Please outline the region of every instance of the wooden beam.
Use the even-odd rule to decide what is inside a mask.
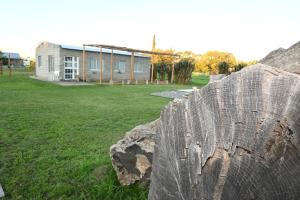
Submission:
[[[130,73],[130,79],[131,81],[134,80],[134,64],[135,60],[134,56],[134,52],[132,52],[131,57]]]
[[[165,55],[178,57],[181,55],[176,54],[160,52],[149,51],[145,50],[134,49],[125,47],[116,46],[112,45],[98,44],[85,44],[85,46],[96,47],[101,47],[107,49],[112,49],[117,50],[130,52],[143,53],[148,54],[161,55]]]
[[[174,66],[175,68],[174,63],[173,61],[172,66],[172,70],[171,79],[171,83],[175,82],[174,81]]]
[[[110,62],[110,83],[113,83],[113,49],[111,49],[111,54],[110,59],[111,57]]]
[[[85,45],[83,45],[83,66],[82,64],[83,68],[83,72],[82,77],[83,81],[85,81],[85,67],[86,69],[85,62],[85,52],[86,54],[85,49]]]
[[[100,47],[100,75],[99,80],[100,84],[102,84],[103,72],[103,62],[102,64],[103,60],[102,47]]]

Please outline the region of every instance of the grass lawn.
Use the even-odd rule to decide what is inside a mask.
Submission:
[[[209,76],[206,75],[193,73],[192,78],[192,85],[201,86],[202,86],[208,83],[209,81]]]
[[[109,147],[123,137],[124,133],[138,125],[156,119],[159,115],[162,108],[168,103],[168,99],[150,96],[152,92],[182,88],[187,86],[170,85],[104,86],[97,85],[93,86],[84,86],[64,87],[28,78],[28,72],[14,72],[13,76],[0,76],[0,182],[6,195],[5,199],[123,199],[147,199],[147,189],[137,185],[125,187],[119,185],[109,157]],[[205,80],[196,80],[197,85],[205,84]]]

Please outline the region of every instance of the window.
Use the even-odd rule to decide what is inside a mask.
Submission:
[[[89,70],[94,71],[100,71],[100,59],[95,57],[91,57],[93,56],[89,57],[88,65],[89,69]],[[102,71],[104,71],[104,59],[102,59]]]
[[[53,72],[54,70],[54,56],[50,55],[48,55],[48,70],[49,72]]]
[[[99,70],[98,65],[98,60],[97,59],[93,57],[89,57],[89,62],[88,66],[90,70],[97,70],[98,71]]]
[[[144,71],[143,63],[137,62],[136,61],[134,68],[134,72],[137,73],[143,73]]]
[[[78,71],[79,63],[79,57],[75,57],[68,56],[64,57],[64,79],[68,80],[73,79],[75,79],[79,74],[79,69]]]
[[[72,68],[73,58],[74,57],[65,57],[64,62],[64,67],[67,68]]]
[[[40,56],[38,56],[38,67],[41,67],[42,63],[42,57]]]
[[[126,63],[125,61],[118,61],[120,62],[116,62],[115,68],[114,71],[120,73],[125,73]]]

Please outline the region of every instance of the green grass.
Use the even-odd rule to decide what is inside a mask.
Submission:
[[[202,86],[208,83],[209,81],[209,76],[202,74],[193,73],[192,78],[192,85],[201,86]]]
[[[183,88],[187,86],[168,85],[106,86],[86,86],[64,87],[28,78],[29,73],[21,70],[13,70],[13,77],[7,77],[7,70],[4,76],[0,76],[0,182],[6,194],[5,199],[107,199],[147,199],[147,188],[137,185],[125,187],[121,187],[118,182],[109,157],[109,147],[123,137],[125,132],[140,124],[156,119],[159,115],[162,108],[168,103],[168,99],[156,97],[149,95],[153,92]]]

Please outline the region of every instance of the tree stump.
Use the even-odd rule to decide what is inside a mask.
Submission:
[[[154,149],[149,200],[170,199],[175,200],[210,199],[236,200],[241,199],[268,199],[273,200],[300,199],[300,76],[264,65],[259,64],[244,69],[194,92],[184,99],[178,99],[172,102],[162,111],[159,126],[157,127],[156,144]]]

